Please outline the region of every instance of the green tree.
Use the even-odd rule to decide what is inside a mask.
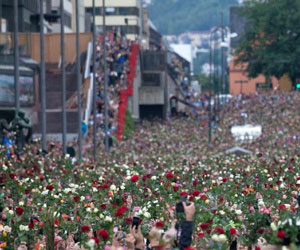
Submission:
[[[152,3],[148,7],[150,13],[150,17],[160,32],[165,35],[177,35],[187,31],[206,31],[210,29],[214,26],[220,25],[221,19],[221,12],[225,13],[224,14],[225,24],[229,24],[229,7],[238,4],[237,0],[152,0]]]
[[[299,61],[300,51],[300,0],[279,0],[257,1],[246,1],[244,8],[240,12],[246,17],[247,23],[245,32],[236,49],[236,54],[238,58],[235,63],[248,63],[247,69],[248,75],[253,78],[261,74],[265,75],[268,82],[270,75],[279,78],[287,74],[295,85],[296,78],[300,77],[300,65]]]
[[[206,75],[202,73],[200,73],[196,75],[193,78],[193,80],[197,80],[198,81],[200,86],[201,86],[201,90],[204,91],[204,92],[209,90],[213,88],[210,85],[210,81],[209,76]]]

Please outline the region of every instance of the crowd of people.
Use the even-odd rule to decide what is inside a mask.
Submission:
[[[49,155],[36,154],[39,148],[38,144],[27,146],[25,151],[16,157],[12,149],[9,160],[5,151],[1,147],[0,169],[1,218],[0,227],[0,247],[6,245],[8,249],[44,249],[51,237],[45,226],[53,218],[53,240],[56,249],[177,249],[219,249],[228,247],[241,249],[245,246],[253,246],[257,249],[270,249],[271,245],[280,245],[299,242],[298,230],[292,230],[298,206],[297,197],[300,185],[298,166],[300,162],[299,147],[299,111],[297,107],[300,97],[298,92],[290,92],[235,97],[218,111],[219,120],[213,131],[212,143],[208,144],[208,124],[193,117],[193,111],[186,117],[173,117],[165,121],[144,121],[138,125],[132,138],[115,144],[109,155],[99,150],[97,163],[87,159],[84,163],[72,162],[68,157],[62,157],[59,145],[49,147]],[[262,135],[255,140],[243,141],[236,141],[229,131],[232,126],[244,124],[262,125]],[[242,157],[224,155],[225,150],[234,146],[239,146],[251,151],[252,155]],[[292,224],[283,222],[292,218]]]
[[[102,150],[98,151],[98,162],[94,161],[89,154],[92,149],[92,125],[85,139],[84,162],[73,161],[69,155],[62,157],[60,144],[49,144],[48,154],[43,156],[38,143],[25,146],[25,150],[16,156],[12,143],[0,148],[0,249],[41,249],[77,250],[89,249],[124,250],[177,249],[181,250],[220,249],[274,249],[274,245],[300,245],[298,217],[300,198],[299,150],[300,144],[300,111],[298,107],[300,96],[298,92],[245,95],[234,97],[221,107],[211,107],[215,116],[211,143],[208,139],[209,123],[208,96],[195,94],[184,80],[183,67],[178,61],[174,61],[184,94],[189,101],[203,103],[197,108],[186,105],[185,116],[173,116],[164,121],[143,121],[137,125],[131,138],[114,144],[108,155]],[[109,136],[113,135],[117,127],[117,114],[120,90],[127,88],[128,62],[131,42],[111,31],[106,41],[107,50],[109,115]],[[104,130],[104,111],[103,38],[99,37],[97,48],[97,108],[93,115],[97,116],[97,133],[99,144],[103,144]],[[231,133],[231,127],[246,124],[262,126],[262,134],[256,139],[238,141]],[[225,155],[226,150],[235,146],[239,146],[253,153],[245,156]]]
[[[116,131],[118,124],[117,114],[118,110],[120,90],[127,88],[128,83],[127,79],[129,71],[128,62],[131,46],[134,42],[121,35],[115,31],[109,31],[106,40],[106,55],[107,77],[107,83],[108,87],[107,91],[108,109],[108,133],[110,146],[112,146],[113,142],[112,138]],[[97,96],[97,111],[91,115],[96,115],[97,119],[97,139],[103,139],[98,141],[102,144],[105,133],[104,126],[105,128],[104,119],[104,105],[105,101],[104,96],[104,74],[103,41],[104,37],[100,35],[98,39],[96,48],[97,48],[96,64]],[[93,132],[93,117],[91,117],[89,127],[89,136],[86,137],[85,146],[85,152],[92,148],[92,140],[91,140]]]

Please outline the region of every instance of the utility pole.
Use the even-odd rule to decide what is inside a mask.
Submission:
[[[96,14],[95,5],[95,0],[93,0],[93,154],[94,160],[96,163],[97,157],[97,139],[96,141],[97,133],[97,126],[96,121],[97,123],[96,114],[96,29],[95,18]]]
[[[41,60],[40,64],[41,69],[40,73],[41,95],[41,105],[42,113],[41,111],[42,117],[42,150],[45,151],[47,150],[46,141],[46,85],[45,62],[45,58],[44,37],[44,15],[43,10],[44,4],[44,0],[40,0],[40,56],[41,54],[40,59]]]
[[[66,141],[67,127],[67,123],[66,104],[66,80],[65,61],[65,48],[64,43],[65,39],[64,22],[64,0],[61,0],[60,6],[61,22],[61,63],[62,91],[62,139],[63,153],[65,156],[66,152]]]
[[[15,98],[15,118],[17,117],[20,109],[20,101],[19,95],[20,91],[19,84],[19,48],[18,43],[19,45],[18,28],[18,0],[14,0],[14,78]]]
[[[81,108],[81,74],[80,69],[81,71],[80,55],[80,51],[79,26],[79,0],[76,0],[75,5],[76,3],[75,9],[76,7],[76,63],[77,67],[76,68],[77,88],[77,92],[78,112],[78,158],[80,162],[82,159],[82,127]]]
[[[225,39],[224,29],[225,30],[224,24],[223,11],[222,13],[222,45],[224,46],[221,46],[222,69],[222,95],[224,95],[226,90],[225,88],[226,80],[225,71],[227,67],[226,68],[226,64],[225,47],[224,45]],[[222,97],[222,105],[224,104],[224,100]]]
[[[106,17],[105,0],[103,0],[103,38],[104,36],[103,43],[103,49],[104,67],[104,96],[105,100],[104,105],[105,112],[104,110],[105,128],[105,149],[106,153],[109,153],[108,126],[108,107],[107,88],[108,88],[107,83],[107,72],[106,53]]]

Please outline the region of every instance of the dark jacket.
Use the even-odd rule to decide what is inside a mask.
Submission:
[[[179,244],[179,246],[180,250],[182,250],[187,247],[190,246],[191,246],[192,240],[193,226],[193,222],[189,221],[184,221],[183,223],[182,221],[181,230],[182,230],[181,233]]]

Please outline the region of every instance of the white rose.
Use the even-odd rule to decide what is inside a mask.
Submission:
[[[81,196],[80,199],[81,202],[85,200],[85,197],[83,196]]]
[[[8,168],[7,166],[3,164],[2,167],[5,172]]]
[[[145,218],[150,218],[151,216],[152,215],[148,212],[147,212],[145,213],[144,214]]]
[[[112,217],[108,216],[106,216],[104,220],[108,222],[112,222]]]
[[[90,239],[87,243],[87,245],[90,249],[94,249],[95,244],[95,240],[94,239]]]
[[[217,234],[213,234],[211,238],[213,239],[211,240],[218,242],[219,240],[219,236]]]
[[[156,176],[152,176],[151,179],[152,180],[156,180],[158,178]]]
[[[277,227],[275,223],[273,221],[270,225],[270,226],[273,231],[277,231]]]
[[[218,212],[222,215],[224,215],[226,213],[222,210],[221,210]]]
[[[44,195],[48,195],[49,190],[45,190],[40,194]]]
[[[11,227],[10,227],[6,225],[5,227],[4,225],[4,231],[8,233],[12,232],[11,231]]]
[[[221,234],[221,236],[220,234],[218,238],[219,242],[221,242],[223,243],[227,241],[227,238],[225,234]]]
[[[19,204],[19,206],[24,206],[24,202],[22,201],[20,201]]]
[[[236,214],[239,215],[243,214],[242,213],[242,211],[240,210],[236,210]]]
[[[110,190],[115,191],[116,190],[116,186],[114,184],[110,186]]]
[[[98,208],[94,208],[93,212],[96,213],[99,211]]]

